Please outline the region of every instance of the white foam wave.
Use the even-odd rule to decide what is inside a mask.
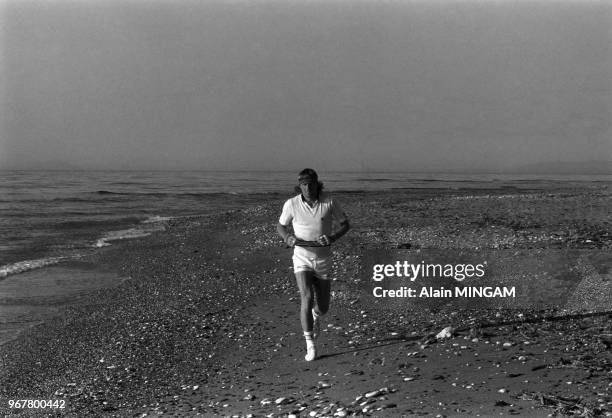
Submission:
[[[146,224],[149,223],[166,222],[175,218],[173,217],[165,217],[159,216],[155,215],[157,216],[152,216],[142,222]]]
[[[35,269],[50,265],[57,264],[68,259],[73,257],[62,256],[60,257],[51,257],[33,260],[27,260],[14,263],[10,264],[0,267],[0,278],[4,278],[11,274],[15,274],[20,273],[26,271]]]
[[[164,218],[157,216],[155,216],[144,221],[140,226],[123,230],[111,231],[107,233],[101,238],[97,240],[93,247],[99,248],[111,245],[109,241],[114,241],[126,239],[142,238],[150,235],[154,232],[166,230],[163,222],[173,218]]]
[[[109,232],[103,237],[97,240],[95,247],[103,247],[111,245],[108,241],[113,241],[117,240],[138,238],[145,237],[152,233],[134,228],[131,228],[126,230],[113,231]]]

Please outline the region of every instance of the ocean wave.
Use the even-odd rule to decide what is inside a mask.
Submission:
[[[166,217],[155,215],[156,216],[152,216],[147,219],[143,221],[143,223],[147,223],[166,222],[176,218],[174,217]]]
[[[2,266],[0,268],[0,278],[4,278],[11,274],[15,274],[44,267],[49,265],[53,265],[71,259],[78,258],[78,256],[61,256],[59,257],[51,257],[33,260],[29,260],[21,261]]]
[[[122,194],[128,194],[126,193],[114,192],[103,190],[99,190],[93,193],[103,195],[108,194],[112,195],[117,194],[121,195]]]
[[[136,216],[127,216],[119,218],[111,219],[88,219],[63,221],[56,223],[57,227],[63,228],[78,229],[83,229],[102,226],[111,224],[115,224],[119,222],[128,223],[135,223],[140,221],[140,218]]]
[[[155,215],[142,221],[137,227],[121,230],[111,231],[106,233],[92,245],[98,248],[109,246],[111,241],[127,239],[146,237],[157,231],[162,231],[166,229],[166,223],[176,217],[167,217]],[[8,276],[48,266],[57,264],[64,261],[79,259],[83,255],[74,253],[65,255],[29,260],[24,260],[8,264],[0,267],[0,280]],[[82,224],[88,226],[94,225],[97,223],[106,223],[109,221],[83,221]],[[63,223],[63,226],[68,225],[72,227],[79,226],[82,222],[71,221]],[[85,244],[86,246],[92,244]]]
[[[166,228],[164,223],[174,218],[170,217],[153,216],[142,222],[138,227],[126,229],[106,232],[102,237],[97,240],[93,246],[99,248],[109,246],[111,241],[139,238],[145,237],[151,235],[153,232],[164,231]]]
[[[145,196],[160,197],[169,196],[174,197],[179,196],[199,197],[222,196],[232,195],[249,194],[268,193],[266,192],[259,192],[247,193],[238,191],[222,192],[116,192],[104,190],[100,190],[92,193],[99,195],[118,196]]]
[[[411,182],[417,182],[446,183],[488,183],[494,180],[482,179],[441,179],[419,178],[415,179],[410,179]]]
[[[91,198],[75,197],[57,197],[52,199],[51,198],[51,202],[69,202],[74,203],[87,202],[91,202]]]
[[[101,248],[101,247],[110,246],[110,241],[113,241],[125,239],[129,239],[145,237],[151,234],[151,232],[147,232],[136,228],[129,228],[131,229],[123,230],[113,231],[106,233],[104,237],[98,239],[94,245],[94,247]]]

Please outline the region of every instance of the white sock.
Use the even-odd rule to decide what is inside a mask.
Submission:
[[[315,346],[314,345],[313,332],[306,331],[305,330],[304,335],[306,341],[307,349],[308,349]]]
[[[306,361],[311,361],[315,359],[316,357],[316,349],[313,338],[312,332],[306,331],[304,331],[304,336],[306,341],[307,351],[305,358]]]

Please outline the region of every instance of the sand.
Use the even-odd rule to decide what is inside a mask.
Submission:
[[[612,312],[610,293],[611,198],[606,188],[577,190],[399,190],[392,192],[338,193],[354,228],[335,245],[332,306],[319,341],[320,359],[306,363],[298,315],[299,298],[291,270],[290,253],[276,236],[275,226],[282,202],[265,200],[224,214],[173,221],[167,230],[146,238],[118,242],[83,260],[99,270],[128,280],[81,295],[78,303],[64,305],[40,324],[22,331],[19,337],[0,346],[0,413],[15,413],[7,408],[9,399],[65,399],[65,410],[43,410],[74,416],[220,415],[375,416],[487,416],[498,415],[545,416],[556,413],[592,416],[612,414],[610,341]],[[523,289],[514,300],[395,300],[373,298],[370,265],[377,251],[391,258],[419,251],[468,251],[472,256],[487,253],[502,267],[516,260],[531,260],[523,272],[549,274],[537,279],[497,268],[495,278]],[[451,326],[450,338],[438,339],[434,335]],[[24,416],[41,412],[23,409]]]

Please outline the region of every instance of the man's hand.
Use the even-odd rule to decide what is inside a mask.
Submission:
[[[279,223],[277,225],[277,231],[285,243],[287,245],[290,247],[294,247],[297,240],[295,236],[291,233],[288,227]]]
[[[292,235],[288,235],[286,238],[285,243],[290,247],[294,247],[297,241],[296,237]]]
[[[323,246],[327,246],[331,245],[332,241],[332,239],[326,235],[321,235],[317,240],[318,243]]]

